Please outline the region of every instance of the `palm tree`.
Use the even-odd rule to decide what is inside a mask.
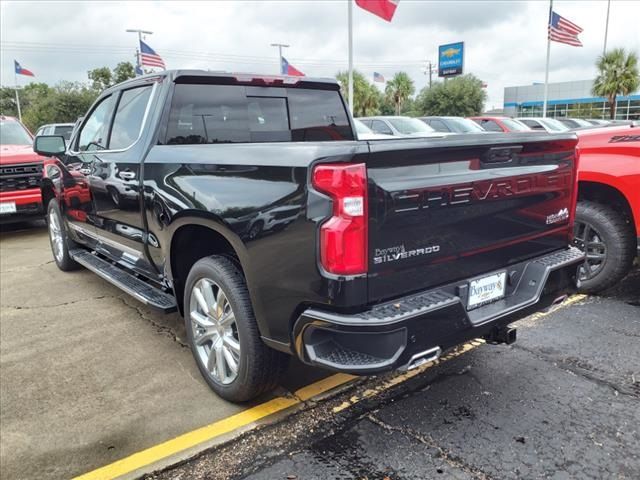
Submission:
[[[397,72],[394,76],[386,85],[385,93],[388,99],[394,104],[396,115],[400,115],[402,107],[406,100],[414,94],[415,90],[414,83],[406,72]]]
[[[354,102],[353,104],[355,116],[364,116],[377,114],[381,95],[375,86],[371,84],[361,72],[354,70],[353,74],[354,90]],[[344,98],[348,103],[348,72],[337,72],[336,77],[341,87]]]
[[[615,118],[616,104],[616,99],[617,95],[627,95],[639,88],[640,84],[640,74],[638,68],[638,56],[634,51],[627,54],[623,48],[618,48],[607,52],[598,58],[596,64],[599,73],[595,80],[592,90],[592,93],[596,96],[606,97],[609,103],[611,120]]]

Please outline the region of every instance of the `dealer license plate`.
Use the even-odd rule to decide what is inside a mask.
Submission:
[[[469,286],[469,293],[468,297],[467,308],[471,309],[490,302],[503,298],[505,294],[506,276],[506,271],[502,271],[494,274],[470,281]]]
[[[16,213],[16,206],[15,202],[2,202],[4,203],[0,203],[0,214],[7,214]]]

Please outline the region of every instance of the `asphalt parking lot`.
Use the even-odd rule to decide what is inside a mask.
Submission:
[[[639,478],[640,470],[640,271],[636,269],[616,290],[602,297],[575,297],[558,310],[520,322],[518,342],[511,346],[476,345],[418,373],[402,377],[391,375],[355,382],[326,399],[307,402],[283,421],[259,427],[175,467],[151,474],[149,478],[352,479],[492,478]],[[61,273],[53,263],[43,224],[5,228],[0,236],[0,369],[3,375],[0,384],[0,460],[3,478],[71,478],[270,400],[269,396],[243,407],[222,401],[211,392],[201,378],[185,344],[180,318],[154,313],[88,271]],[[290,397],[302,386],[327,374],[293,364],[285,383],[273,396]]]
[[[603,297],[573,297],[562,307],[546,315],[535,315],[519,323],[519,341],[511,346],[481,345],[429,368],[425,372],[387,390],[371,385],[375,379],[303,413],[176,467],[149,477],[156,479],[239,478],[255,480],[311,480],[332,479],[387,480],[441,478],[471,479],[538,478],[569,479],[640,479],[640,271],[636,270],[614,291]]]

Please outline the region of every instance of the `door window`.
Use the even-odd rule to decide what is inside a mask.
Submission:
[[[379,120],[373,120],[371,125],[371,129],[376,133],[389,135],[393,135],[393,131],[383,122]]]
[[[124,149],[131,146],[139,137],[143,119],[150,96],[152,90],[152,86],[148,85],[123,91],[120,97],[116,111],[112,128],[110,140],[108,147],[111,150]]]
[[[491,120],[482,120],[482,125],[481,125],[485,130],[489,131],[498,132],[502,132],[502,129],[495,121]]]
[[[443,121],[436,119],[430,119],[428,122],[429,126],[431,126],[435,131],[440,132],[450,132],[450,130],[445,124]]]
[[[103,150],[107,148],[107,138],[111,116],[113,110],[114,98],[112,94],[102,100],[93,110],[83,126],[79,136],[78,145],[78,150],[82,152],[87,151]]]
[[[533,129],[539,130],[543,130],[544,128],[537,122],[533,120],[531,120],[521,119],[520,121],[526,125]]]

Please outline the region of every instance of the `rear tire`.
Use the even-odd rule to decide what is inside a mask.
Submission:
[[[210,256],[197,261],[191,269],[187,278],[184,299],[184,313],[187,336],[196,364],[207,383],[220,397],[233,402],[243,402],[274,389],[278,384],[288,365],[289,356],[268,347],[262,340],[259,333],[243,274],[230,259],[220,256]]]
[[[69,250],[76,247],[76,243],[69,238],[57,200],[53,199],[48,203],[46,221],[49,232],[49,239],[54,259],[59,269],[63,271],[71,271],[79,269],[81,266],[70,257]]]
[[[588,254],[584,263],[579,267],[578,274],[580,281],[580,291],[587,293],[595,293],[600,292],[614,285],[627,275],[631,268],[635,255],[636,248],[633,228],[627,221],[623,214],[606,205],[589,201],[580,201],[577,206],[575,226],[575,245]]]

